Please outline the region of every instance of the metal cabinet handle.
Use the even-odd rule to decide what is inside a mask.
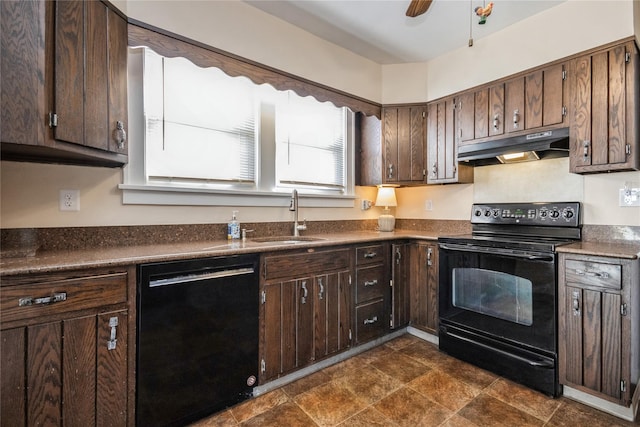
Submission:
[[[580,303],[579,299],[581,294],[577,291],[573,291],[572,294],[572,311],[574,316],[579,316],[580,314]]]
[[[427,266],[432,266],[432,260],[433,250],[432,248],[428,248],[427,253]]]
[[[303,291],[303,294],[301,298],[301,304],[306,304],[306,300],[308,296],[308,291],[306,285],[306,281],[304,281],[301,283],[301,287]]]
[[[583,161],[587,161],[589,156],[590,140],[585,140],[583,143]]]
[[[519,122],[520,118],[519,109],[515,109],[513,115],[513,125],[514,129],[517,129],[519,126]]]
[[[35,298],[33,297],[23,297],[18,300],[18,306],[23,307],[23,306],[42,305],[46,305],[58,302],[64,301],[68,298],[66,292],[61,292],[55,293],[49,296]]]
[[[606,279],[610,277],[608,273],[607,272],[603,272],[585,271],[576,269],[575,272],[577,275],[594,277]]]
[[[397,248],[396,249],[396,264],[398,264],[399,266],[402,256],[402,254],[399,247]]]
[[[435,178],[437,177],[437,169],[438,171],[437,163],[433,163],[432,170],[432,177]]]
[[[388,179],[393,179],[393,164],[389,164],[388,169]]]
[[[377,279],[375,279],[371,281],[365,281],[364,284],[365,287],[371,286],[375,286],[378,282]]]
[[[499,126],[499,116],[496,114],[493,119],[493,127],[495,131],[497,131]]]
[[[112,136],[114,140],[117,145],[118,149],[123,149],[126,142],[127,137],[126,132],[124,129],[124,124],[121,120],[116,122],[116,127],[113,132]]]
[[[323,299],[324,289],[322,278],[319,278],[318,281],[319,288],[320,288],[318,296],[319,298],[319,300],[321,300]]]
[[[377,253],[375,252],[367,252],[369,253],[365,253],[364,256],[365,259],[371,259],[376,257],[377,255]]]
[[[364,319],[363,324],[366,325],[376,323],[378,321],[378,317],[376,316],[373,317],[369,319]]]
[[[110,333],[110,338],[107,342],[107,348],[109,351],[115,349],[117,344],[116,331],[119,321],[118,322],[118,317],[111,317],[109,321],[109,327],[111,328]]]

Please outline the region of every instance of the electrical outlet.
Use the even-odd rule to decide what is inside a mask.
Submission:
[[[628,187],[619,190],[619,206],[623,207],[627,207],[640,206],[640,188],[632,188]]]
[[[80,194],[79,190],[60,190],[59,195],[59,211],[80,211]]]
[[[372,201],[364,199],[361,202],[361,210],[367,210],[371,208],[372,206]]]

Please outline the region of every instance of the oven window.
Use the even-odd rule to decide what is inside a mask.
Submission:
[[[476,268],[454,268],[452,272],[453,280],[453,306],[527,326],[532,325],[533,321],[532,305],[533,305],[532,285],[531,281],[521,277],[501,272]]]

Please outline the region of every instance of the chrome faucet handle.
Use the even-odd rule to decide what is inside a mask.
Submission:
[[[303,231],[307,230],[306,219],[307,218],[303,218],[303,224],[299,225],[297,225],[297,230]]]

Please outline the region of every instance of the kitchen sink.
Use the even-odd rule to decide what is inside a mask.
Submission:
[[[271,236],[267,237],[250,239],[254,242],[261,243],[292,244],[307,242],[320,241],[327,240],[323,238],[314,237],[302,236]]]

